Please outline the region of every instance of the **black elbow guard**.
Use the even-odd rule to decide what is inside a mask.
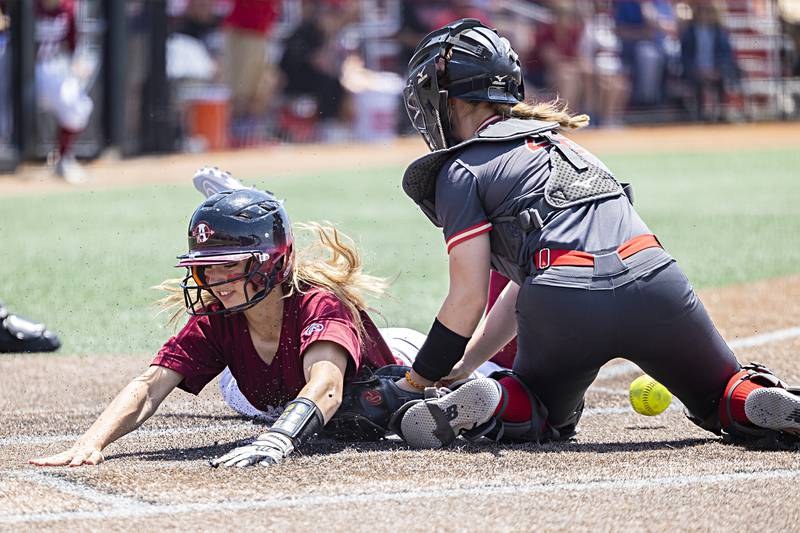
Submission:
[[[448,374],[454,366],[464,355],[469,338],[457,334],[435,319],[426,340],[420,349],[413,364],[414,371],[428,380],[437,381]]]
[[[313,401],[304,397],[299,397],[287,404],[283,412],[276,422],[271,426],[270,431],[282,434],[290,438],[296,448],[303,443],[307,441],[320,432],[324,425],[324,421],[321,411]]]

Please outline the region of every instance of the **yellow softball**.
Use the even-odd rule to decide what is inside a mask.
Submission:
[[[648,416],[654,416],[659,414],[668,408],[672,400],[672,395],[668,389],[648,375],[645,374],[639,377],[632,382],[630,386],[629,396],[632,407],[638,413]]]

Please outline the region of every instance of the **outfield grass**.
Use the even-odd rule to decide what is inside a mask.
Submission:
[[[200,199],[187,178],[187,186],[157,186],[91,191],[76,191],[0,199],[2,246],[0,266],[0,297],[17,311],[45,321],[62,335],[66,353],[110,353],[155,352],[170,333],[150,305],[159,295],[148,287],[181,273],[173,267],[174,257],[185,250],[188,218]],[[604,159],[620,178],[634,183],[637,209],[698,287],[717,286],[800,272],[800,248],[797,233],[800,228],[800,154],[793,150],[714,154],[673,154],[614,156]],[[257,176],[241,176],[245,181],[270,189],[287,200],[287,207],[294,221],[329,220],[356,239],[370,272],[395,278],[391,298],[377,304],[389,325],[406,325],[426,331],[446,291],[446,256],[441,235],[403,194],[399,184],[402,168],[259,180]]]

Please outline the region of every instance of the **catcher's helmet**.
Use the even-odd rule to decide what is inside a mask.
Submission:
[[[181,285],[189,314],[204,315],[237,312],[248,308],[263,300],[272,288],[286,280],[291,272],[293,240],[290,221],[283,207],[283,201],[276,198],[272,193],[251,189],[243,189],[232,191],[223,191],[208,198],[196,209],[190,221],[188,238],[189,252],[178,257],[177,267],[187,267],[187,273]],[[244,278],[245,303],[231,308],[217,308],[204,300],[203,292]],[[211,284],[207,283],[204,271],[207,266],[246,261],[242,274],[231,279]]]
[[[474,19],[461,19],[428,34],[416,48],[408,67],[407,81],[404,91],[404,101],[408,115],[414,127],[423,137],[431,150],[443,149],[456,143],[451,137],[448,110],[448,97],[454,97],[470,101],[483,101],[514,105],[524,100],[524,88],[520,63],[517,55],[506,38],[500,37],[496,32]]]

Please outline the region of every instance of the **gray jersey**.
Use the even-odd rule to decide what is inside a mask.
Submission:
[[[506,142],[476,143],[468,146],[441,168],[436,181],[435,207],[437,220],[442,225],[448,251],[461,242],[485,232],[490,232],[493,268],[517,283],[522,283],[526,274],[533,273],[531,283],[586,288],[612,288],[613,284],[596,281],[592,269],[578,267],[556,267],[534,273],[530,262],[533,251],[543,248],[578,250],[596,253],[610,252],[631,238],[651,232],[638,215],[625,194],[559,210],[541,231],[534,231],[525,237],[521,256],[513,257],[502,244],[508,234],[521,231],[516,224],[501,220],[515,216],[544,195],[546,183],[551,174],[550,153],[552,146],[544,140],[539,143],[530,137]],[[649,249],[626,259],[626,279],[635,279],[671,261],[671,257],[661,249]],[[595,156],[562,135],[554,135],[557,140],[566,144],[588,162],[609,171]]]

